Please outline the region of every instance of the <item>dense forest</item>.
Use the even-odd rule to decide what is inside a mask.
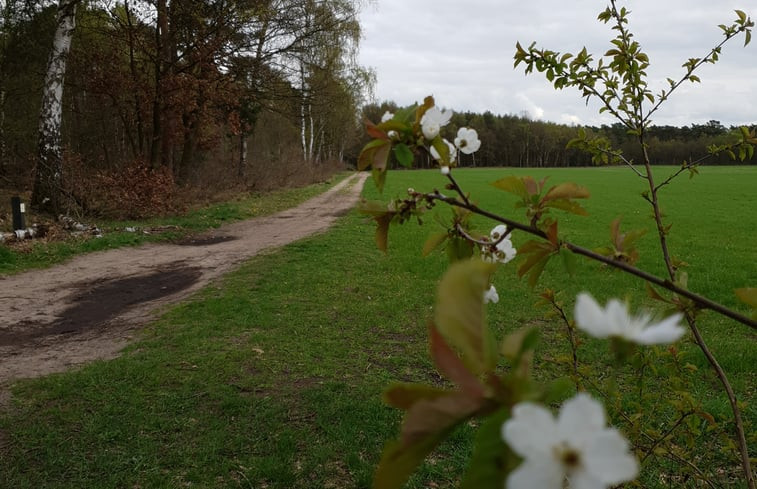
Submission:
[[[393,102],[375,103],[371,98],[375,74],[356,62],[360,39],[359,0],[249,0],[214,2],[199,0],[48,1],[0,0],[0,186],[33,190],[32,203],[56,213],[74,209],[82,213],[109,214],[136,206],[135,200],[153,199],[156,208],[168,205],[178,188],[198,188],[210,193],[230,188],[249,190],[304,183],[353,165],[365,139],[362,120],[379,121],[384,111],[397,109]],[[579,128],[512,115],[456,113],[444,136],[452,139],[454,127],[467,126],[476,129],[483,144],[479,153],[460,156],[462,166],[582,166],[591,164],[591,156],[565,145],[576,136]],[[678,164],[705,156],[707,146],[728,143],[738,129],[713,121],[684,127],[652,126],[648,135],[654,164]],[[620,125],[585,128],[590,136],[606,136],[628,159],[639,160],[638,149]],[[725,153],[707,160],[707,164],[733,163]]]
[[[5,184],[23,184],[46,172],[62,199],[57,208],[76,206],[90,212],[107,199],[107,190],[125,196],[117,187],[144,186],[139,193],[158,194],[178,185],[220,189],[236,186],[259,188],[303,182],[344,160],[346,144],[358,134],[357,114],[372,86],[372,73],[355,63],[360,35],[356,3],[348,0],[250,0],[223,2],[158,0],[106,2],[9,0],[0,4],[0,173]],[[62,121],[58,139],[43,145],[41,135],[57,114]],[[60,155],[45,164],[43,150],[60,145]],[[62,98],[54,90],[56,81],[62,87]],[[59,80],[55,81],[54,69],[59,69]]]

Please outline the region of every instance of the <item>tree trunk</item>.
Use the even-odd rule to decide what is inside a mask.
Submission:
[[[238,177],[243,182],[246,176],[247,156],[248,144],[246,131],[242,131],[240,134],[239,156]]]
[[[167,0],[157,0],[157,27],[155,31],[156,51],[154,66],[155,85],[154,89],[152,138],[150,150],[150,162],[152,167],[156,168],[166,163],[163,152],[165,143],[163,140],[165,135],[165,112],[163,90],[163,75],[169,60],[166,55],[168,48],[168,23]]]
[[[4,87],[0,85],[0,176],[5,175],[7,171],[6,169],[7,165],[6,156],[7,151],[4,128],[5,120],[5,110],[4,106],[6,93]]]
[[[57,25],[51,54],[48,61],[40,112],[38,148],[38,155],[31,204],[38,209],[57,215],[61,209],[63,189],[63,167],[61,142],[62,102],[66,64],[75,27],[75,11],[79,0],[60,0],[57,12]]]
[[[134,27],[128,0],[124,2],[125,13],[127,22],[128,33],[130,69],[134,90],[134,106],[137,129],[137,147],[135,156],[141,158],[144,153],[144,127],[141,102],[139,93],[136,89],[140,84],[136,63],[135,54],[135,50]]]

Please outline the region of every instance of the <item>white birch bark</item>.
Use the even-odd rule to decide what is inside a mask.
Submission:
[[[79,0],[60,0],[57,12],[57,24],[53,42],[53,48],[48,61],[43,90],[39,124],[38,155],[32,204],[42,209],[58,213],[61,207],[62,183],[62,163],[61,130],[64,81],[67,61],[75,26],[75,11]]]

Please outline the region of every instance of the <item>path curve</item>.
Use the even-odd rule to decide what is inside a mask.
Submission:
[[[31,271],[7,277],[0,277],[0,386],[19,378],[35,377],[64,370],[93,360],[113,358],[128,344],[137,329],[147,323],[166,305],[177,303],[263,250],[281,246],[327,229],[338,218],[354,208],[368,174],[364,172],[352,175],[322,194],[295,207],[270,216],[233,223],[176,244],[148,244],[81,255],[66,263],[49,269]]]

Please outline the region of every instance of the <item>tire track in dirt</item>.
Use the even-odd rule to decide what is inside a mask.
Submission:
[[[171,304],[175,304],[263,250],[281,246],[325,230],[339,217],[349,212],[355,205],[368,174],[364,172],[352,175],[326,192],[295,207],[270,216],[237,222],[175,244],[148,244],[135,248],[122,248],[78,256],[67,263],[46,269],[0,278],[0,386],[16,379],[45,375],[95,360],[115,357],[132,338],[135,331],[155,317],[156,312]]]

